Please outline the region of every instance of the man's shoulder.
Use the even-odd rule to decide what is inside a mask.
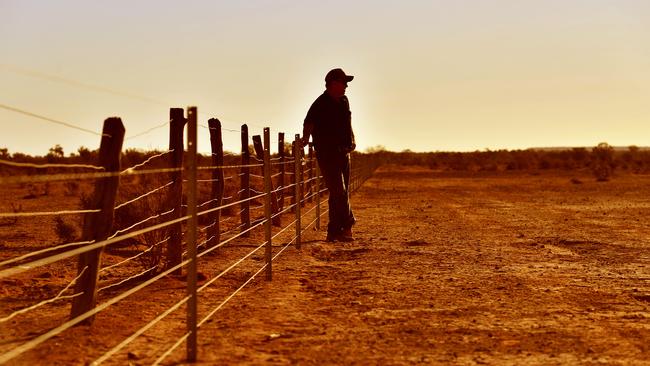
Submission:
[[[325,92],[321,94],[315,99],[314,104],[322,104],[328,102],[329,97],[326,92]]]

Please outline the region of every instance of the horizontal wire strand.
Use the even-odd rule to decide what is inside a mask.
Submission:
[[[172,213],[175,209],[176,208],[172,208],[172,209],[165,212],[154,215],[135,223],[128,227],[123,229],[118,230],[112,235],[107,238],[109,240],[114,238],[120,234],[127,232],[137,226],[142,224],[146,222],[163,216]]]
[[[170,238],[171,237],[167,237],[167,238],[152,245],[150,247],[136,255],[125,259],[115,264],[104,267],[99,270],[99,273],[110,270],[110,269],[118,266],[135,259],[141,256],[150,251],[155,247],[169,240]]]
[[[116,283],[110,284],[100,288],[97,291],[98,293],[104,290],[119,286],[131,280],[139,277],[159,267],[155,266],[154,266],[139,273],[131,276],[120,281]]]
[[[4,213],[0,213],[0,218],[7,217],[24,217],[47,216],[51,216],[66,215],[79,214],[96,213],[102,211],[99,209],[91,209],[87,210],[72,210],[52,211],[24,212]]]
[[[116,210],[135,202],[148,196],[160,190],[161,190],[174,183],[174,181],[170,181],[162,186],[156,188],[133,199],[130,200],[122,203],[114,207],[115,211]]]
[[[63,299],[73,298],[81,295],[83,292],[77,294],[69,295],[63,295],[63,293],[69,289],[85,272],[89,268],[87,266],[70,282],[53,298],[43,301],[31,306],[14,312],[8,316],[0,319],[0,323],[7,321],[20,314],[28,312],[35,309],[52,302]]]
[[[112,348],[101,356],[92,362],[91,365],[98,365],[105,361],[112,356],[156,324],[183,305],[189,300],[190,296],[186,296],[148,323],[146,324],[124,340],[117,345]]]
[[[33,113],[17,108],[3,104],[0,104],[0,108],[2,108],[14,112],[22,114],[38,119],[65,126],[74,129],[93,134],[99,136],[106,136],[110,137],[110,135],[106,135],[98,132],[83,128],[71,123],[66,122],[43,116]]]
[[[60,164],[48,163],[44,164],[26,163],[15,162],[2,159],[0,159],[0,164],[17,167],[34,168],[44,169],[51,168],[73,168],[77,169],[79,168],[99,170],[105,170],[105,168],[100,166],[91,165],[85,164]]]
[[[91,244],[96,241],[92,240],[90,241],[85,241],[68,243],[52,247],[47,248],[33,252],[31,252],[21,256],[0,262],[0,267],[2,267],[12,263],[19,262],[28,258],[45,253],[73,246],[78,246],[87,244]]]
[[[112,298],[90,310],[82,314],[35,338],[5,353],[0,355],[0,364],[4,363],[13,358],[31,349],[45,341],[59,334],[69,328],[102,311],[109,306],[127,297],[145,287],[155,282],[159,279],[188,264],[190,260],[185,260],[177,265],[138,285]]]
[[[172,121],[169,121],[162,124],[158,125],[157,125],[139,133],[125,137],[124,140],[130,140],[147,134],[154,131],[155,130],[160,128],[167,127],[170,123]]]
[[[163,156],[173,152],[175,150],[173,149],[151,156],[144,161],[131,167],[125,169],[120,172],[120,174],[125,174],[128,172],[134,171],[138,168],[143,166],[147,164],[152,160]]]
[[[178,223],[188,220],[191,216],[187,215],[182,217],[145,228],[120,236],[110,239],[106,239],[86,246],[61,253],[48,257],[36,260],[31,262],[6,269],[0,271],[0,278],[4,278],[35,268],[62,260],[74,256],[91,251],[96,249],[103,248],[111,244],[116,243],[131,238]]]

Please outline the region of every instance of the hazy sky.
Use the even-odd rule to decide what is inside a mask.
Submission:
[[[106,117],[119,115],[125,123],[127,137],[167,122],[169,107],[198,106],[203,125],[211,115],[220,118],[226,128],[238,130],[241,123],[249,123],[252,134],[259,134],[265,125],[274,133],[284,131],[291,137],[301,131],[302,121],[312,101],[324,90],[324,74],[336,66],[355,76],[348,90],[359,149],[381,144],[391,150],[437,151],[562,146],[592,146],[604,140],[614,145],[650,145],[650,0],[565,0],[289,1],[278,0],[256,1],[60,1],[0,0],[0,103],[97,131]],[[82,145],[96,149],[100,137],[0,109],[1,148],[41,155],[57,143],[68,153]],[[164,128],[126,141],[125,147],[166,149],[168,131]],[[238,151],[239,133],[225,131],[225,148]],[[199,151],[209,150],[207,129],[200,129]],[[115,95],[92,87],[117,91]]]

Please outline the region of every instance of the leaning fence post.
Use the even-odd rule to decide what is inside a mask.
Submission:
[[[212,188],[211,197],[212,203],[207,207],[211,209],[217,208],[223,204],[224,186],[224,175],[222,166],[224,165],[223,148],[221,123],[216,117],[208,120],[208,125],[210,133],[211,148],[212,154],[212,165],[219,168],[212,168]],[[221,209],[210,212],[208,215],[210,224],[207,231],[208,239],[206,245],[208,248],[218,244],[220,241],[220,229]]]
[[[119,175],[97,179],[91,201],[92,207],[101,211],[90,213],[85,216],[83,226],[82,240],[99,242],[108,238],[113,223],[114,209],[119,180]],[[78,273],[80,277],[75,284],[75,294],[82,293],[73,299],[70,316],[72,319],[96,307],[98,273],[101,262],[102,247],[80,254],[78,261]],[[120,118],[113,117],[105,120],[103,128],[98,160],[98,165],[103,167],[106,172],[120,172],[120,154],[123,142],[125,130]],[[82,323],[91,324],[95,316],[91,316]]]
[[[176,219],[183,216],[182,203],[183,182],[182,171],[184,150],[183,135],[184,127],[187,121],[184,116],[184,110],[181,108],[170,108],[170,126],[169,149],[173,151],[170,155],[170,168],[178,169],[171,172],[171,178],[172,182],[168,195],[168,200],[171,204],[173,210],[171,219]],[[180,222],[169,226],[169,240],[167,246],[167,259],[166,264],[167,268],[171,268],[182,262],[182,225]],[[179,268],[173,274],[180,275],[183,271]]]
[[[271,218],[273,195],[272,196],[273,191],[271,181],[270,147],[270,131],[268,127],[263,129],[264,135],[263,153],[264,169],[265,203],[264,207],[265,213],[265,246],[266,270],[266,280],[272,280],[272,257]]]
[[[285,185],[285,173],[286,169],[285,164],[284,136],[284,132],[278,132],[278,154],[280,166],[279,179],[278,185],[279,191],[279,208],[281,211],[284,207]]]
[[[300,135],[296,134],[294,144],[294,175],[296,178],[294,194],[295,192],[295,219],[296,241],[296,248],[299,249],[301,248],[301,198],[302,194],[301,187],[301,156],[302,146],[300,140]]]
[[[187,352],[187,358],[189,362],[195,362],[197,357],[197,247],[197,139],[197,107],[188,107],[187,113],[188,117],[188,128],[187,137],[188,159],[187,175],[188,181],[188,198],[187,202],[189,218],[187,228],[187,249],[189,260],[187,271],[187,295],[189,296],[187,308],[187,330],[189,334],[186,342]]]
[[[240,193],[239,198],[241,202],[240,206],[241,212],[240,216],[241,220],[241,230],[242,232],[250,228],[251,223],[250,220],[250,202],[248,199],[250,196],[250,154],[248,144],[248,128],[246,124],[241,125],[241,166],[240,181]],[[242,235],[247,237],[251,234],[247,232]]]

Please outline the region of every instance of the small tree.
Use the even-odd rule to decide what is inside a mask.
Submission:
[[[598,182],[599,181],[607,181],[609,180],[614,169],[614,151],[612,147],[608,144],[606,142],[602,142],[592,149],[592,171]]]
[[[48,154],[46,155],[47,161],[51,163],[54,162],[59,161],[64,157],[64,153],[63,149],[61,145],[58,144],[50,148]]]

